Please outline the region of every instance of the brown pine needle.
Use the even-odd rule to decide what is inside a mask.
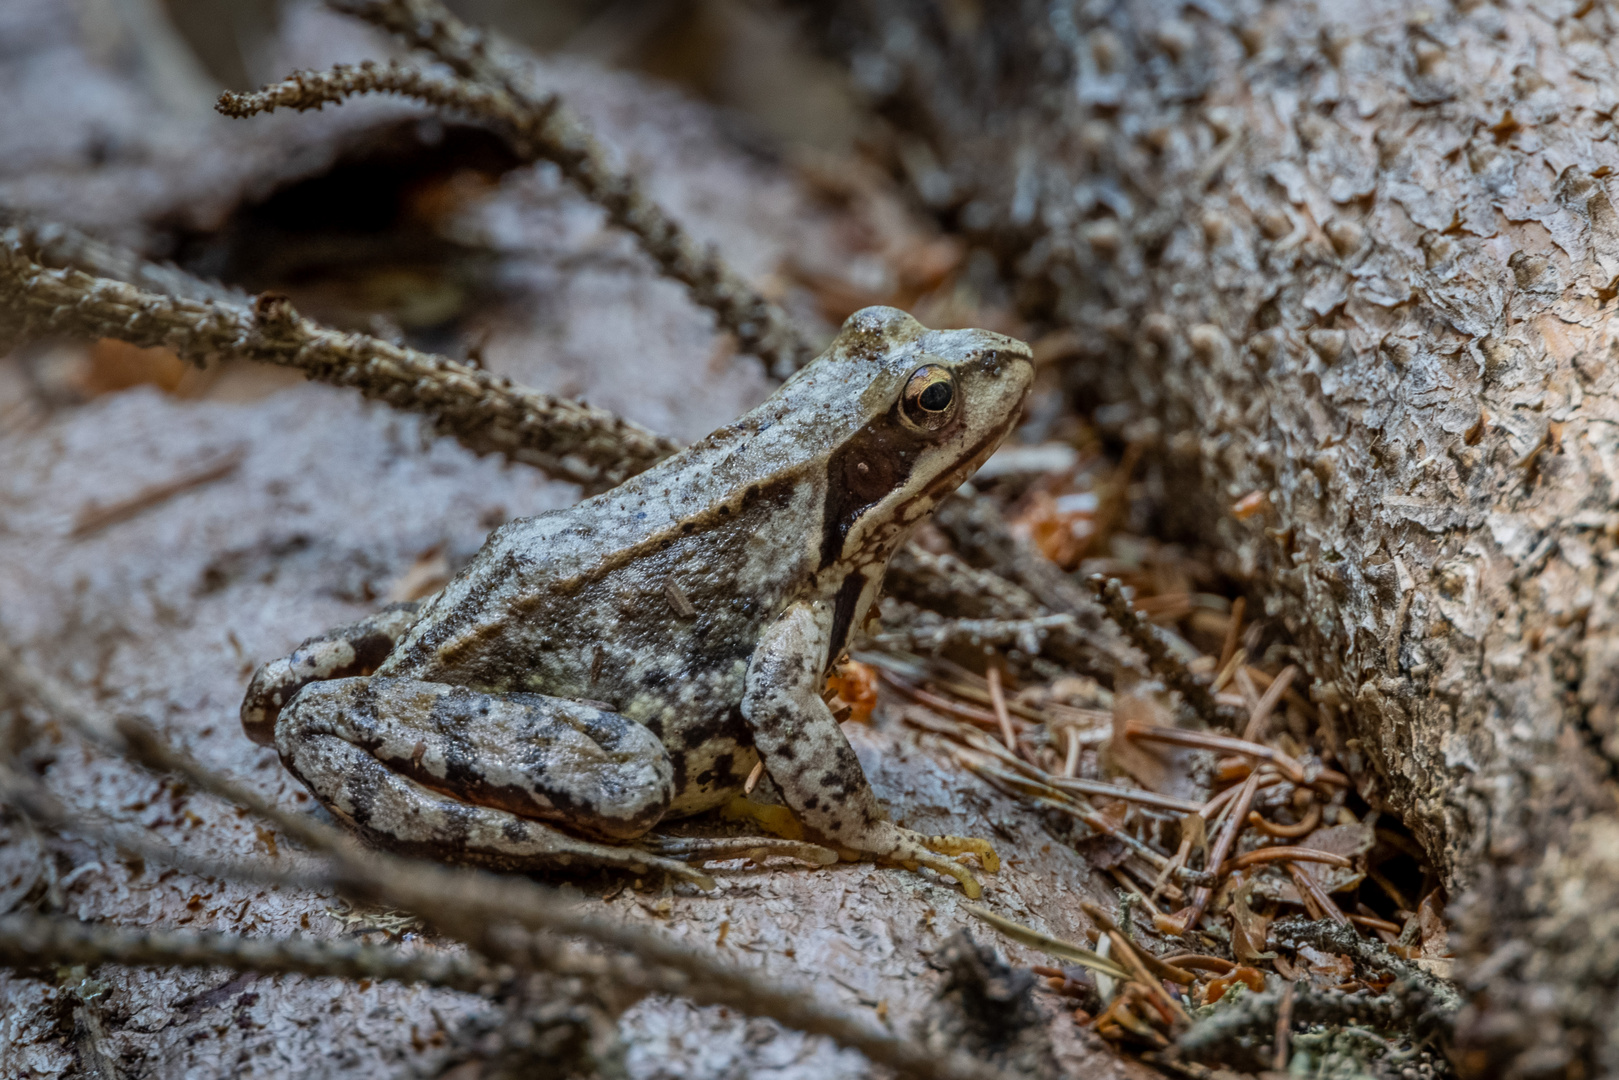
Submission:
[[[1259,773],[1256,769],[1247,779],[1235,799],[1233,812],[1220,832],[1209,854],[1207,865],[1211,868],[1220,868],[1246,824],[1246,818],[1259,785]],[[1199,888],[1194,892],[1192,903],[1186,911],[1183,932],[1193,930],[1200,921],[1213,894],[1213,888]]]
[[[1003,738],[1008,749],[1017,752],[1017,739],[1011,722],[1002,688],[1001,674],[998,666],[992,664],[987,671],[987,679],[992,706]]]
[[[1065,759],[1062,774],[1064,778],[1072,778],[1076,775],[1081,746],[1075,728],[1068,726],[1062,729],[1065,743]]]
[[[1073,777],[1048,776],[1047,783],[1061,790],[1127,801],[1183,813],[1195,813],[1201,809],[1199,804],[1150,791]]]
[[[1256,741],[1263,737],[1266,721],[1278,702],[1289,688],[1298,670],[1297,666],[1289,664],[1280,673],[1266,690],[1252,710],[1242,737],[1249,741]]]
[[[1126,734],[1129,738],[1240,755],[1272,763],[1295,784],[1307,783],[1305,771],[1301,763],[1280,750],[1247,740],[1208,732],[1202,732],[1157,725],[1147,725],[1132,722],[1126,726]]]
[[[1220,868],[1221,875],[1251,866],[1280,861],[1314,862],[1347,869],[1353,866],[1352,860],[1343,856],[1315,849],[1296,846],[1273,846],[1253,850],[1226,861]]]
[[[1155,979],[1166,979],[1180,985],[1191,985],[1196,979],[1185,971],[1143,950],[1138,950],[1108,913],[1098,905],[1089,901],[1081,901],[1081,908],[1100,930],[1115,936],[1114,947],[1135,957],[1135,961],[1147,969],[1151,973],[1145,981],[1151,982]],[[1127,964],[1131,962],[1121,955],[1120,959]]]
[[[1284,864],[1300,893],[1306,900],[1306,906],[1316,908],[1312,913],[1316,918],[1330,918],[1339,923],[1350,924],[1349,918],[1338,906],[1315,878],[1292,861]]]
[[[1290,839],[1307,836],[1319,826],[1322,816],[1321,805],[1316,803],[1311,806],[1304,819],[1293,825],[1283,825],[1272,822],[1261,815],[1256,811],[1249,814],[1249,822],[1268,835],[1279,838]]]
[[[1246,601],[1245,597],[1238,597],[1232,604],[1226,633],[1216,670],[1223,673],[1231,662],[1237,650],[1241,634],[1242,622],[1245,613]]]
[[[1089,949],[1053,936],[1036,931],[977,904],[963,902],[960,906],[974,916],[994,927],[1009,938],[1026,946],[1074,962],[1115,979],[1130,980],[1133,974],[1120,964]]]
[[[1278,1005],[1275,1035],[1275,1049],[1272,1068],[1279,1073],[1286,1071],[1290,1053],[1290,1037],[1295,997],[1295,985],[1290,981],[1284,986],[1281,999]]]

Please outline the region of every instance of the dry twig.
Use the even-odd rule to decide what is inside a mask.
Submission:
[[[85,338],[111,337],[144,347],[164,346],[199,365],[212,357],[231,356],[297,368],[313,380],[353,387],[396,408],[427,414],[439,429],[479,453],[500,453],[566,479],[595,487],[614,484],[676,450],[679,444],[606,411],[532,391],[468,365],[362,335],[335,332],[301,317],[285,299],[264,293],[248,308],[218,300],[196,301],[155,294],[125,283],[66,269],[48,269],[27,255],[15,233],[0,232],[0,338],[61,334]]]
[[[0,918],[0,965],[23,968],[43,965],[115,963],[128,966],[223,967],[266,974],[294,973],[302,975],[424,983],[472,993],[491,994],[516,974],[511,967],[493,966],[480,957],[425,948],[407,952],[396,947],[302,937],[250,937],[226,933],[144,929],[30,914],[14,914]]]
[[[197,277],[172,265],[152,262],[127,249],[97,239],[69,226],[36,218],[31,215],[5,207],[0,207],[0,230],[13,230],[24,251],[43,265],[58,268],[74,267],[97,276],[126,282],[151,292],[202,302],[215,301],[242,306],[251,304],[251,296],[235,288]]]
[[[1181,693],[1184,700],[1209,724],[1229,730],[1235,729],[1242,719],[1237,711],[1217,701],[1207,685],[1195,675],[1166,646],[1153,625],[1137,614],[1124,594],[1122,583],[1115,579],[1093,574],[1090,580],[1094,592],[1109,617],[1147,658],[1149,668],[1171,688]]]

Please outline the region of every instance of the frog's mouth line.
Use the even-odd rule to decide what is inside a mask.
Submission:
[[[954,468],[944,473],[928,484],[917,497],[941,499],[967,481],[981,467],[1017,426],[1022,417],[1021,400],[1018,407],[1011,412],[1007,421],[973,446],[966,457]]]

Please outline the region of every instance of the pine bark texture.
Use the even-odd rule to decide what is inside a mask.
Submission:
[[[1456,894],[1464,977],[1474,1000],[1460,1032],[1464,1073],[1514,1076],[1619,1075],[1619,822],[1612,783],[1619,754],[1619,416],[1614,365],[1619,261],[1616,16],[1604,3],[1282,3],[1145,0],[936,4],[920,0],[846,0],[811,17],[894,127],[899,157],[921,200],[997,256],[1024,309],[1077,332],[1071,387],[1109,403],[1127,438],[1153,440],[1171,504],[1247,578],[1306,663],[1340,757],[1371,799],[1412,826]]]

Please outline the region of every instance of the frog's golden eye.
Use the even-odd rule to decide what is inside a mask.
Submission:
[[[954,376],[947,368],[932,364],[919,367],[908,379],[900,399],[900,413],[909,426],[925,431],[936,431],[945,426],[956,412],[957,395]]]

